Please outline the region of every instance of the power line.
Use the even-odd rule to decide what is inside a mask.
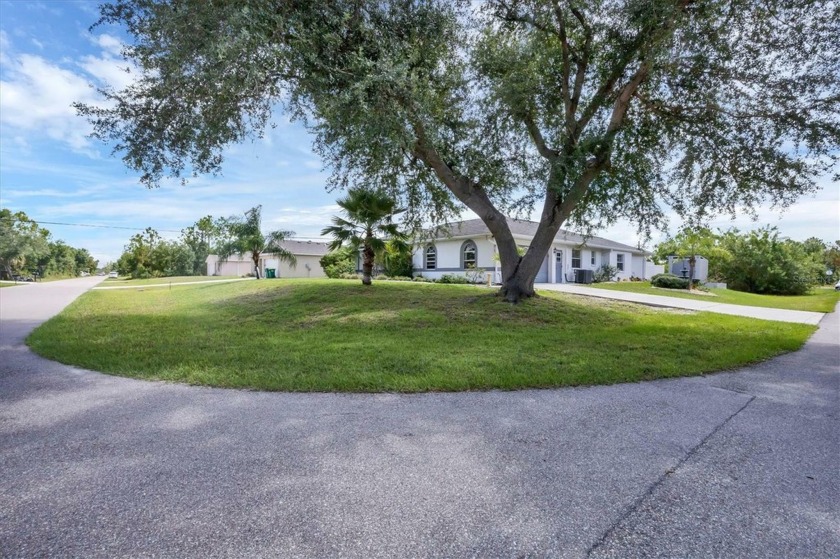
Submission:
[[[147,228],[116,226],[108,225],[86,224],[69,223],[59,222],[43,221],[35,219],[31,219],[38,224],[62,225],[65,226],[88,227],[93,228],[103,228],[127,230],[138,231],[143,231]],[[164,232],[181,233],[181,230],[154,229],[159,232]]]
[[[33,218],[29,218],[38,225],[45,224],[67,226],[81,227],[113,229],[137,231],[143,231],[147,228],[108,225],[71,223],[61,222],[43,221]],[[320,237],[288,237],[289,240],[316,240],[321,241],[324,239]],[[151,228],[158,232],[181,233],[183,231],[179,230],[157,229]]]

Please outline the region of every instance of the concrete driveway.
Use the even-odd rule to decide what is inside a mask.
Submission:
[[[804,350],[736,372],[705,377],[583,389],[412,395],[281,394],[199,388],[118,378],[64,366],[36,357],[21,344],[27,331],[96,282],[92,279],[0,289],[0,557],[70,556],[114,557],[840,557],[840,424],[840,326],[837,313],[827,315]]]

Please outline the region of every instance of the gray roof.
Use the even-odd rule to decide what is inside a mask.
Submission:
[[[594,236],[587,237],[567,230],[561,229],[555,237],[556,241],[577,245],[584,245],[591,248],[609,249],[648,254],[645,250],[600,237]],[[481,219],[473,219],[443,225],[431,232],[434,239],[443,239],[457,237],[471,237],[491,234]],[[506,218],[512,234],[518,237],[525,237],[532,239],[536,232],[539,224],[533,221],[516,219]]]
[[[321,256],[325,255],[329,252],[328,243],[315,242],[311,241],[304,241],[286,240],[280,243],[288,251],[295,255],[308,255]]]

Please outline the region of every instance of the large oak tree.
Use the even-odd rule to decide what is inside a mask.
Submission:
[[[836,172],[840,139],[840,51],[840,9],[836,0],[489,0],[480,4],[449,0],[337,0],[322,2],[287,0],[192,1],[119,0],[102,6],[102,22],[123,24],[133,39],[124,52],[143,72],[138,81],[124,91],[106,91],[109,107],[78,106],[102,139],[115,141],[127,165],[143,173],[142,181],[153,186],[165,177],[220,171],[224,146],[262,132],[278,106],[305,122],[315,134],[315,147],[332,171],[332,186],[383,188],[409,208],[408,219],[443,221],[465,206],[475,212],[493,233],[499,250],[506,298],[513,301],[533,294],[533,279],[561,225],[596,226],[629,217],[644,231],[661,222],[664,204],[693,219],[741,211],[768,201],[782,207],[814,189],[816,177]],[[540,225],[528,251],[521,257],[504,215],[541,207]]]

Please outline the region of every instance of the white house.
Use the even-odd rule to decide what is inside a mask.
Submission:
[[[632,276],[645,279],[663,271],[663,267],[654,264],[647,259],[649,253],[641,249],[599,237],[586,237],[562,229],[556,237],[536,277],[535,283],[558,283],[575,282],[575,270],[596,270],[606,264],[618,269],[618,279],[628,279]],[[414,274],[434,279],[446,274],[466,275],[471,269],[479,268],[494,274],[493,278],[496,283],[501,283],[501,268],[496,256],[496,242],[480,218],[448,224],[437,229],[430,239],[415,244],[413,255]],[[528,248],[539,223],[508,218],[509,227],[514,237],[522,248]]]
[[[273,269],[277,278],[317,278],[326,277],[320,262],[321,257],[329,252],[327,243],[288,240],[281,243],[282,247],[296,256],[296,266],[292,267],[288,262],[279,260],[274,254],[264,253],[260,255],[259,265],[261,278],[266,276],[266,269]],[[233,255],[225,261],[220,260],[217,255],[209,255],[206,260],[208,276],[241,276],[254,273],[254,264],[250,252],[238,255]]]

